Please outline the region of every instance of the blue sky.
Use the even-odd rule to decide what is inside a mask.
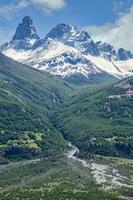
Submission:
[[[133,5],[132,0],[0,0],[0,43],[10,39],[14,32],[18,23],[20,23],[22,19],[25,15],[29,15],[33,18],[34,24],[37,30],[38,34],[42,37],[46,36],[45,35],[52,27],[61,22],[75,25],[79,27],[86,27],[86,30],[90,31],[92,37],[99,40],[98,35],[104,34],[103,28],[108,26],[109,29],[111,29],[110,26],[115,27],[120,18],[130,13]],[[107,40],[109,39],[104,39]]]

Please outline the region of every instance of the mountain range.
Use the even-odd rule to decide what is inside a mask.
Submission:
[[[90,36],[88,32],[79,30],[74,26],[61,23],[54,27],[42,40],[38,35],[36,29],[33,24],[33,20],[29,16],[25,16],[22,22],[18,26],[14,35],[11,41],[7,42],[0,47],[0,51],[7,56],[32,67],[49,73],[60,77],[70,81],[74,81],[78,82],[85,81],[90,81],[101,82],[106,79],[119,79],[127,77],[133,75],[133,54],[129,51],[122,48],[115,50],[113,46],[109,44],[100,42],[95,42]]]

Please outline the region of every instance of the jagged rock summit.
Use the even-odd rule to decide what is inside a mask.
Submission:
[[[0,51],[3,51],[13,49],[17,51],[19,51],[33,49],[35,44],[40,40],[40,38],[37,33],[36,29],[33,24],[33,20],[29,17],[31,16],[25,16],[22,21],[23,22],[19,24],[13,37],[11,41],[6,43],[2,45],[0,49],[2,50]]]
[[[37,34],[35,27],[33,25],[33,21],[29,16],[25,16],[23,19],[22,23],[19,24],[17,28],[16,32],[12,39],[13,40],[23,40],[27,38],[28,39],[37,39],[38,41],[39,37]]]

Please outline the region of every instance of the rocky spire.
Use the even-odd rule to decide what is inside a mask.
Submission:
[[[39,39],[39,35],[38,37],[35,27],[33,25],[33,21],[29,16],[25,16],[23,19],[22,23],[19,24],[16,31],[15,35],[14,35],[12,40],[23,40],[28,38],[29,39]]]

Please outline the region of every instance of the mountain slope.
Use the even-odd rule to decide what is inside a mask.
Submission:
[[[68,104],[54,115],[53,120],[56,127],[63,132],[65,138],[71,141],[77,145],[82,151],[82,155],[99,154],[109,156],[123,156],[133,158],[133,104],[133,77],[123,80],[118,83],[104,89],[96,90],[92,91],[92,89],[89,91],[86,90],[77,96]]]
[[[62,104],[70,95],[74,93],[73,89],[63,81],[57,78],[45,73],[43,73],[21,64],[1,54],[0,55],[0,113],[1,111],[0,120],[0,157],[12,158],[16,158],[18,159],[41,155],[45,156],[50,154],[57,153],[62,150],[65,146],[65,142],[60,133],[57,132],[52,126],[48,119],[48,114]]]
[[[40,69],[42,71],[46,71],[54,75],[57,75],[68,80],[76,79],[79,83],[79,76],[81,80],[89,80],[93,79],[96,83],[98,78],[102,83],[106,78],[121,78],[133,75],[133,55],[132,53],[121,48],[117,52],[110,44],[99,42],[94,42],[87,32],[78,30],[75,26],[63,24],[59,24],[55,27],[46,35],[44,39],[40,39],[33,24],[31,17],[26,16],[23,21],[18,27],[15,34],[10,42],[3,44],[0,49],[4,54],[8,56],[32,67]]]

